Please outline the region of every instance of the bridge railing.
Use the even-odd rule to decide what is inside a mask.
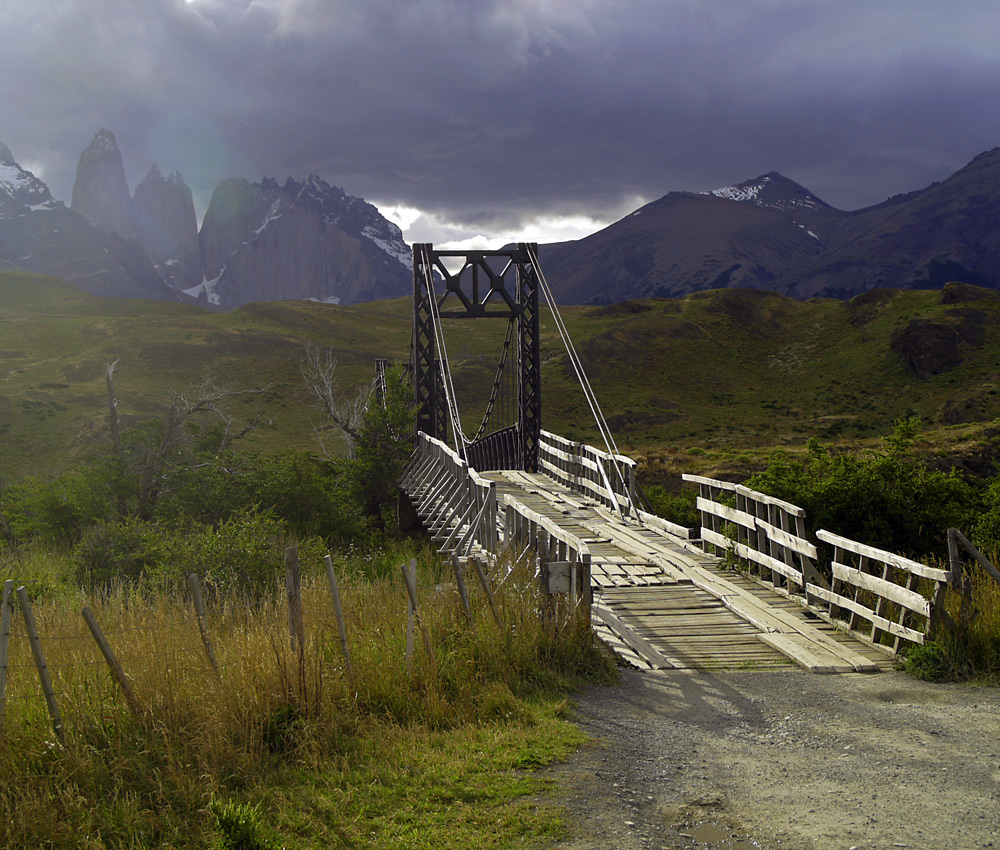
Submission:
[[[746,564],[748,573],[794,598],[823,619],[846,630],[867,643],[895,654],[905,641],[921,644],[937,624],[951,572],[931,567],[823,530],[816,531],[817,539],[833,548],[829,566],[830,583],[817,569],[820,554],[816,546],[806,539],[804,509],[738,484],[685,474],[682,479],[700,486],[697,508],[701,516],[701,537],[707,552],[731,554]]]
[[[586,543],[545,516],[530,509],[509,495],[504,497],[504,525],[503,544],[516,560],[528,550],[535,550],[544,569],[555,564],[562,564],[567,567],[568,591],[571,606],[575,608],[578,602],[585,606],[585,615],[589,623],[592,600],[591,573],[591,553]]]
[[[401,479],[401,487],[409,496],[418,512],[426,518],[432,518],[429,530],[444,551],[466,553],[476,543],[489,552],[497,550],[498,509],[495,483],[482,477],[442,441],[419,431],[417,435],[414,453]]]
[[[889,552],[859,543],[824,530],[817,530],[817,537],[834,548],[831,563],[832,585],[829,589],[808,584],[806,592],[810,601],[815,598],[828,605],[827,614],[831,620],[846,621],[848,629],[864,638],[877,645],[883,643],[883,635],[892,635],[894,652],[898,652],[904,640],[922,645],[944,605],[944,597],[951,574],[948,570],[936,569]],[[917,589],[921,584],[930,585],[930,599]]]
[[[712,546],[714,553],[730,551],[748,564],[751,574],[776,586],[803,593],[808,581],[826,585],[816,566],[819,554],[815,546],[806,539],[805,510],[797,506],[741,485],[684,473],[683,480],[699,485],[697,508],[701,517],[701,537],[706,546]]]
[[[551,432],[542,430],[539,448],[539,470],[570,489],[601,502],[609,507],[616,508],[627,515],[633,512],[633,506],[637,505],[635,478],[636,462],[624,455],[613,455],[584,443],[571,441]]]

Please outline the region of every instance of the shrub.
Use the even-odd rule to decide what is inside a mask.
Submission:
[[[645,492],[654,513],[677,524],[691,528],[698,527],[700,520],[696,506],[697,494],[696,488],[684,487],[677,491],[672,493],[666,490],[662,485],[654,484],[646,488]]]
[[[816,440],[810,441],[807,456],[801,461],[780,453],[772,456],[767,469],[746,481],[748,486],[805,508],[811,532],[821,528],[856,539],[866,544],[915,557],[928,555],[945,556],[947,552],[946,531],[948,527],[964,525],[977,503],[978,495],[974,486],[956,470],[944,471],[931,468],[912,451],[913,420],[898,423],[883,449],[854,453],[836,453]]]

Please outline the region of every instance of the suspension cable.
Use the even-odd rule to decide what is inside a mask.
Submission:
[[[513,336],[514,321],[513,317],[508,323],[507,330],[501,353],[499,362],[487,408],[476,435],[472,438],[471,443],[479,440],[485,433],[493,414],[495,405],[499,395],[501,398],[501,408],[500,413],[502,421],[506,421],[504,417],[504,406],[503,399],[500,395],[501,384],[505,376],[506,363]]]
[[[456,453],[465,458],[465,445],[469,442],[462,431],[457,404],[454,393],[450,364],[447,353],[438,305],[429,263],[425,262],[423,266],[426,287],[428,292],[432,324],[434,331],[436,347],[440,354],[442,365],[442,379]]]
[[[638,519],[639,514],[630,488],[625,480],[617,460],[620,454],[612,433],[601,411],[600,406],[555,301],[550,288],[541,269],[536,252],[529,243],[527,247],[529,258],[535,268],[544,297],[549,307],[565,348],[608,452],[615,461],[613,465],[629,501],[633,515]],[[612,493],[612,504],[618,513],[622,513]],[[610,491],[610,482],[606,482]]]

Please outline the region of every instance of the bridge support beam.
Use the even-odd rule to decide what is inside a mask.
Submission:
[[[541,426],[541,381],[539,331],[539,272],[530,258],[537,255],[537,246],[523,242],[512,248],[493,251],[437,251],[428,243],[414,244],[414,284],[412,358],[413,382],[417,414],[416,429],[448,443],[450,413],[444,391],[441,358],[435,328],[437,319],[503,318],[515,321],[517,330],[518,408],[515,439],[494,440],[482,458],[493,458],[498,445],[511,446],[513,456],[491,460],[497,467],[537,472]],[[450,259],[454,269],[456,257],[462,266],[451,272],[443,260]],[[443,280],[445,292],[438,294],[435,278]]]

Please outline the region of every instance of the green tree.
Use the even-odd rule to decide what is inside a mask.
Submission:
[[[394,366],[387,369],[385,397],[381,405],[372,398],[364,412],[355,442],[353,458],[342,461],[346,486],[350,494],[366,515],[373,518],[385,529],[393,523],[396,496],[401,475],[413,451],[416,415],[410,383],[401,367]]]

